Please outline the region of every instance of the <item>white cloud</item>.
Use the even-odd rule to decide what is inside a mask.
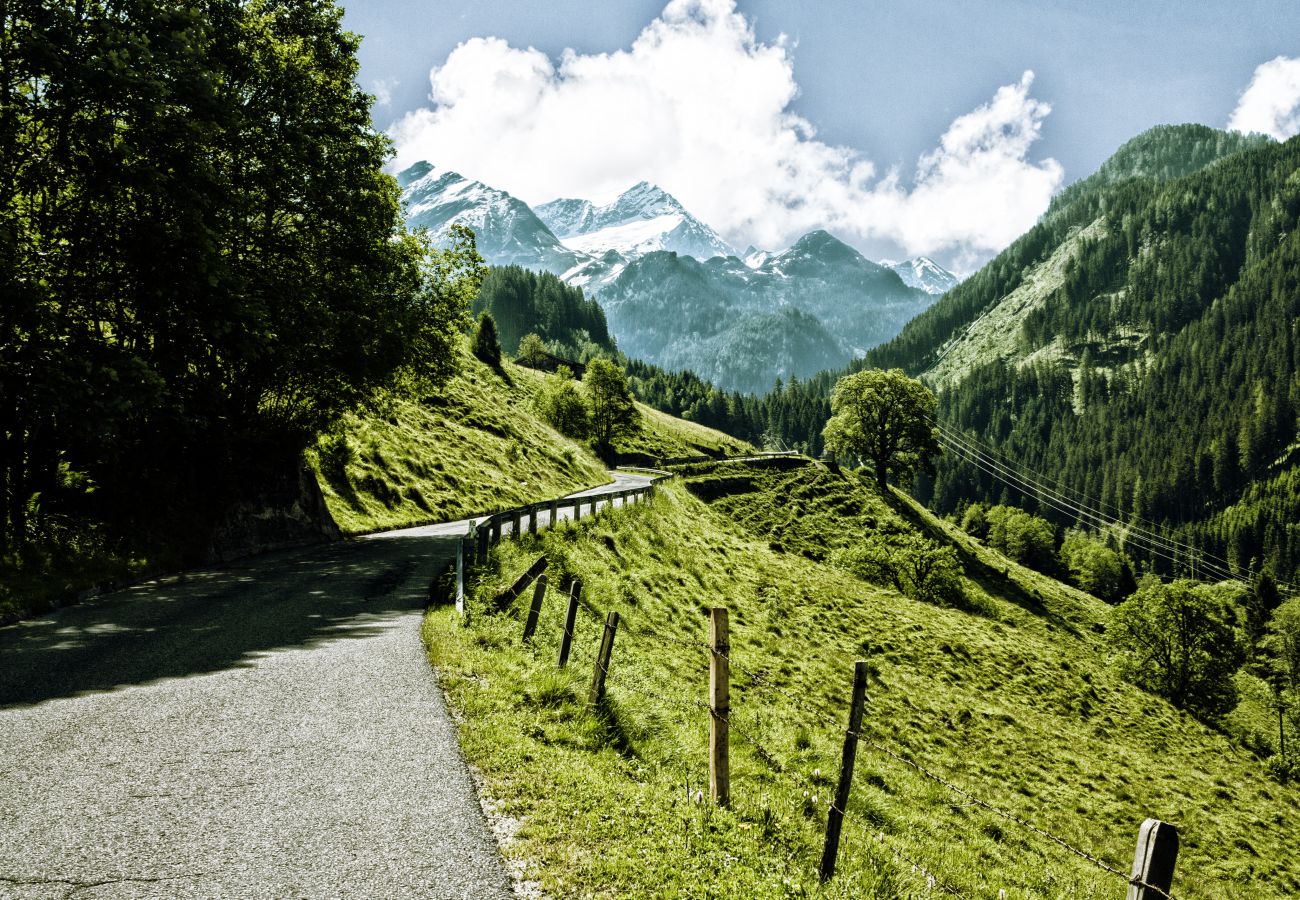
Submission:
[[[376,79],[372,85],[372,92],[375,98],[374,105],[378,107],[387,107],[391,105],[393,97],[393,92],[399,84],[398,79]]]
[[[565,50],[557,64],[537,50],[512,48],[499,38],[475,38],[460,44],[431,75],[431,106],[408,114],[393,127],[400,167],[423,158],[511,192],[532,204],[567,195],[605,201],[641,179],[659,184],[734,243],[780,248],[810,229],[825,227],[852,241],[889,240],[911,253],[981,256],[999,250],[1034,223],[1062,181],[1062,169],[1054,160],[1030,161],[1027,155],[1051,106],[1028,96],[1033,74],[998,90],[990,102],[954,121],[936,149],[919,159],[914,184],[908,186],[896,170],[882,172],[853,149],[820,142],[812,124],[789,110],[798,92],[789,42],[761,43],[732,0],[673,0],[625,51],[588,55]]]
[[[1258,66],[1249,85],[1242,94],[1228,122],[1227,128],[1247,133],[1260,132],[1281,141],[1300,133],[1300,58],[1279,57]]]

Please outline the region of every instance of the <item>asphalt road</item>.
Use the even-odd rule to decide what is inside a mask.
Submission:
[[[260,557],[235,565],[142,585],[81,606],[0,629],[0,898],[228,897],[237,898],[357,897],[510,898],[509,878],[487,827],[419,633],[429,583],[471,523],[459,521]],[[647,483],[649,478],[617,472],[615,483],[583,494],[608,492]]]

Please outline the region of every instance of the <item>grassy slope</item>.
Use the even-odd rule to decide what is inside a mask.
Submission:
[[[1291,852],[1300,791],[1265,780],[1259,765],[1222,737],[1113,677],[1096,630],[1106,617],[1105,605],[1013,564],[965,538],[960,539],[977,612],[932,607],[854,579],[813,559],[864,528],[910,525],[938,534],[947,528],[904,499],[883,500],[862,486],[813,468],[752,478],[753,490],[702,503],[679,482],[666,484],[654,503],[501,547],[477,595],[485,598],[544,550],[558,572],[583,576],[592,615],[580,617],[572,667],[561,674],[552,668],[562,612],[552,596],[533,647],[521,647],[516,615],[477,615],[466,629],[440,608],[426,619],[426,639],[450,697],[463,713],[462,744],[507,813],[523,821],[510,853],[528,861],[528,874],[553,896],[925,896],[923,880],[876,842],[877,832],[971,897],[1120,897],[1125,885],[1022,828],[968,803],[870,748],[861,749],[838,877],[822,890],[814,877],[832,772],[836,769],[853,659],[867,656],[875,673],[868,691],[867,739],[910,756],[979,795],[1127,869],[1141,819],[1152,815],[1180,825],[1184,842],[1174,891],[1180,898],[1281,897],[1300,891],[1300,863]],[[693,792],[707,788],[706,714],[691,705],[706,695],[705,611],[714,604],[731,609],[733,660],[773,681],[801,702],[753,684],[733,669],[732,721],[776,759],[783,771],[733,732],[733,810],[719,811],[693,801]],[[606,717],[582,708],[601,614],[612,607],[627,615],[611,667]],[[660,643],[634,629],[648,628],[686,643]]]
[[[342,455],[328,451],[328,436],[307,454],[318,473],[330,512],[344,532],[357,533],[450,519],[537,501],[608,482],[605,466],[582,444],[562,436],[534,414],[532,400],[552,376],[507,362],[497,372],[460,348],[461,371],[434,401],[395,400],[379,411],[348,414],[341,425],[350,451]],[[718,432],[642,407],[644,427],[620,448],[655,455],[672,455],[741,444]]]

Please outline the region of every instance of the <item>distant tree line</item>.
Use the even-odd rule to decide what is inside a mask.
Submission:
[[[529,333],[537,334],[557,356],[583,361],[596,355],[615,353],[616,347],[609,333],[604,312],[598,302],[585,298],[581,289],[567,285],[553,274],[534,272],[518,266],[490,268],[472,307],[475,316],[485,312],[493,317],[502,349],[512,357],[518,352],[520,341]]]

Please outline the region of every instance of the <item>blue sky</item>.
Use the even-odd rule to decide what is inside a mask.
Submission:
[[[1037,215],[1047,194],[1092,171],[1124,141],[1153,124],[1192,121],[1224,128],[1258,68],[1276,57],[1300,57],[1300,3],[1263,0],[1229,2],[963,0],[887,3],[833,0],[803,4],[756,0],[679,0],[665,13],[665,0],[591,3],[445,0],[356,0],[345,6],[345,24],[363,35],[361,84],[387,101],[375,106],[376,124],[392,130],[405,154],[429,157],[540,203],[550,191],[605,199],[641,168],[734,241],[783,242],[823,216],[831,230],[874,255],[926,252],[966,269],[989,255]],[[653,88],[666,71],[697,66],[698,83],[737,82],[700,100],[688,86],[655,98],[601,86],[640,78]],[[729,183],[707,161],[740,150],[743,157],[788,138],[763,118],[791,118],[797,157],[754,160]],[[724,121],[735,107],[765,96],[719,147],[701,141],[688,121],[711,116],[693,105],[711,101]],[[927,228],[937,217],[987,210],[990,196],[1009,197],[983,235],[971,221]],[[475,130],[509,131],[495,139],[518,143],[526,159],[497,158]],[[611,102],[657,110],[657,132],[602,105]],[[791,169],[801,173],[763,198],[751,195],[743,180],[766,180]],[[1012,136],[993,161],[971,162],[971,155],[999,133]],[[445,69],[439,102],[430,101],[430,70]],[[499,71],[514,71],[493,93],[478,90]],[[577,52],[579,67],[566,71],[560,57],[567,48]],[[989,173],[988,192],[970,183],[977,170]],[[490,114],[519,101],[514,118]],[[572,150],[565,128],[586,136]],[[638,38],[655,48],[630,54]],[[558,143],[566,149],[551,159],[545,149]],[[501,38],[460,49],[471,38]],[[661,155],[670,144],[680,148],[672,160]],[[533,113],[528,99],[551,112]],[[916,192],[926,179],[935,190]]]

